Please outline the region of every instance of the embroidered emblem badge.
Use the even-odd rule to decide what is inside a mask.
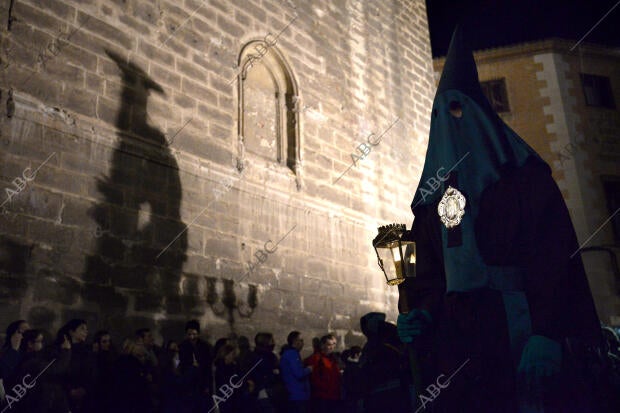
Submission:
[[[466,200],[463,194],[451,186],[448,187],[438,205],[437,211],[443,224],[448,228],[451,228],[459,225],[465,213],[464,209],[466,204]]]

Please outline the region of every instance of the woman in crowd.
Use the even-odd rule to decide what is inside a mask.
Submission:
[[[236,361],[239,353],[237,348],[234,344],[227,342],[219,347],[214,361],[215,371],[215,379],[216,387],[214,397],[214,403],[217,402],[220,413],[232,413],[240,411],[240,402],[242,394],[242,388],[233,387],[240,384],[240,375],[239,367]],[[232,394],[229,395],[225,392],[219,389],[225,386],[232,388]]]
[[[18,320],[9,324],[6,330],[5,341],[1,350],[0,351],[0,394],[4,399],[5,389],[8,389],[7,383],[11,378],[21,359],[21,354],[19,350],[24,332],[29,329],[28,323],[24,320]]]
[[[70,340],[71,346],[71,359],[65,384],[72,413],[85,413],[93,411],[92,407],[88,405],[88,401],[92,400],[91,393],[93,391],[96,375],[96,369],[94,357],[90,347],[86,343],[86,339],[88,334],[88,330],[86,321],[81,319],[72,319],[60,329],[57,341],[64,340],[65,335]]]
[[[43,335],[40,330],[32,329],[24,332],[20,347],[21,360],[15,371],[10,387],[17,384],[27,388],[26,392],[15,404],[15,406],[11,406],[11,410],[18,412],[39,412],[46,411],[47,400],[49,400],[49,386],[42,385],[42,381],[48,378],[46,377],[41,380],[40,385],[35,385],[35,377],[47,373],[46,369],[47,359],[42,351],[43,347]],[[26,387],[29,385],[33,387]]]
[[[159,365],[161,370],[162,382],[161,393],[162,399],[162,413],[175,413],[179,411],[178,407],[181,393],[182,393],[182,381],[179,366],[180,362],[179,353],[179,346],[177,341],[169,340],[164,349],[160,358]]]
[[[103,413],[109,411],[110,400],[114,395],[110,393],[110,389],[114,381],[114,367],[118,357],[117,351],[113,346],[110,333],[106,330],[100,330],[95,333],[93,344],[93,350],[96,367],[96,372],[95,383],[92,395],[94,401],[92,410],[96,413]]]
[[[115,365],[112,392],[113,396],[111,402],[110,413],[149,413],[153,411],[152,404],[149,395],[149,377],[145,371],[145,349],[143,344],[137,340],[132,338],[124,341],[121,355],[118,359]]]

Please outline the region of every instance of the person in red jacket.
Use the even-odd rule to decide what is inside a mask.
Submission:
[[[310,377],[311,391],[311,404],[313,412],[330,413],[335,413],[340,411],[341,396],[341,384],[342,378],[338,362],[333,353],[336,346],[336,338],[331,333],[322,337],[320,341],[321,348],[321,352],[316,352],[305,360],[305,366],[312,366],[312,372]]]

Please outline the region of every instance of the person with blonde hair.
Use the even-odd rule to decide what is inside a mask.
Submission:
[[[121,350],[122,355],[129,355],[134,357],[140,361],[144,362],[146,351],[144,344],[140,341],[136,339],[132,338],[127,338],[123,342]]]
[[[114,373],[113,398],[110,411],[121,413],[134,413],[143,412],[148,413],[154,411],[149,394],[149,378],[145,371],[145,349],[143,344],[138,340],[134,338],[129,338],[123,341],[121,349],[121,355],[116,363]]]
[[[239,383],[240,377],[242,376],[237,361],[239,350],[235,344],[228,342],[219,347],[216,356],[214,360],[216,389],[213,397],[214,403],[218,406],[220,413],[232,413],[240,411],[240,402],[243,389],[235,386],[243,387],[243,383]],[[220,387],[229,390],[231,387],[234,391],[228,396],[225,390],[219,391]],[[221,402],[220,398],[225,400]]]

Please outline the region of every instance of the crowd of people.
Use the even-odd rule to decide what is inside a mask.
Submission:
[[[368,340],[364,347],[354,346],[340,353],[336,352],[337,338],[332,333],[312,339],[313,353],[303,360],[300,353],[304,347],[304,334],[299,331],[290,331],[286,342],[276,354],[274,335],[265,331],[255,335],[253,350],[247,337],[220,338],[212,345],[202,338],[199,321],[191,320],[186,323],[183,341],[168,340],[163,346],[157,345],[149,328],[140,328],[117,349],[108,330],[96,331],[91,341],[86,320],[72,319],[59,330],[54,341],[46,345],[43,331],[31,328],[26,320],[18,320],[8,326],[3,347],[0,351],[0,408],[17,412],[68,413],[146,412],[205,413],[261,412],[278,413],[307,413],[405,411],[410,399],[411,389],[406,358],[394,324],[385,322],[385,314],[370,313],[361,318],[361,327]]]

